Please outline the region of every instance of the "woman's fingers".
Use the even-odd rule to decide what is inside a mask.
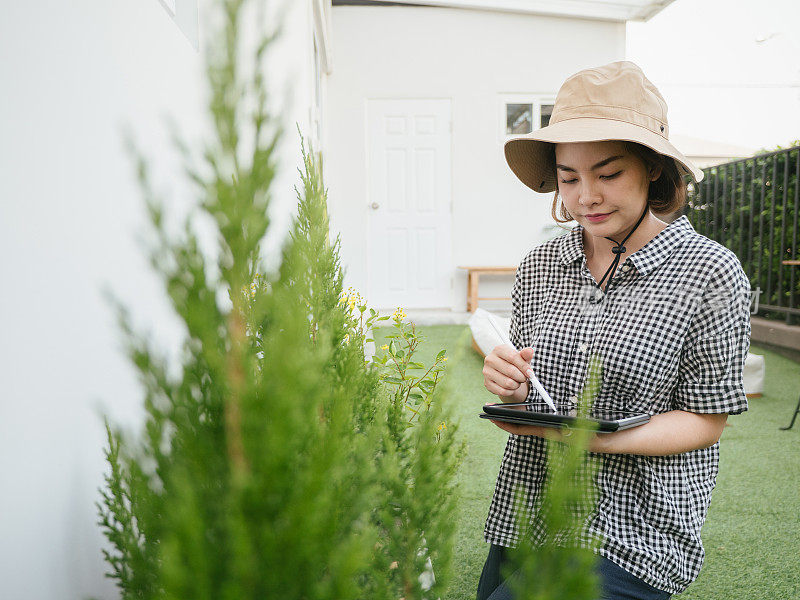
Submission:
[[[495,370],[487,370],[485,366],[484,371],[484,383],[486,388],[492,393],[506,395],[510,395],[520,387],[521,383],[512,378],[506,376]]]
[[[521,383],[528,379],[530,368],[529,359],[526,360],[523,355],[528,356],[532,356],[532,349],[528,348],[518,351],[506,345],[502,345],[496,347],[489,356],[492,357],[492,364],[500,364],[503,373]]]
[[[487,390],[493,394],[506,397],[507,396],[512,396],[520,384],[514,383],[517,387],[510,388],[502,387],[493,381],[485,377],[484,384]]]
[[[501,345],[494,348],[490,354],[485,358],[483,372],[487,389],[494,394],[506,396],[517,390],[521,384],[525,382],[528,377],[527,371],[531,368],[521,357],[519,352],[506,345]]]

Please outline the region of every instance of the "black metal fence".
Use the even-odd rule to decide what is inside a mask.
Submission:
[[[758,295],[758,315],[768,318],[784,320],[790,324],[800,322],[800,253],[798,247],[798,214],[800,185],[800,145],[703,169],[705,177],[689,194],[686,213],[696,231],[719,242],[735,252],[751,282],[751,287]]]

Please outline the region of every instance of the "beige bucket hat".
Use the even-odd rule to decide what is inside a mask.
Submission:
[[[680,173],[690,175],[696,183],[703,179],[703,173],[668,141],[667,104],[658,90],[646,77],[638,65],[629,61],[618,61],[603,66],[582,70],[567,78],[558,92],[549,124],[530,133],[507,140],[504,145],[504,154],[510,168],[525,185],[537,192],[549,192],[557,189],[554,149],[553,143],[613,140],[625,140],[640,143],[663,155],[673,158]]]

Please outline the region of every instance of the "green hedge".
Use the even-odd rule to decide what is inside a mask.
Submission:
[[[800,140],[796,140],[791,147],[762,151],[751,158],[734,161],[703,169],[705,177],[694,189],[691,185],[685,213],[698,232],[725,245],[737,254],[750,280],[752,290],[761,289],[758,314],[766,318],[798,322],[798,315],[788,317],[785,311],[761,309],[763,305],[796,309],[800,303],[800,267],[780,264],[785,260],[800,260],[798,222],[798,183],[800,167]]]

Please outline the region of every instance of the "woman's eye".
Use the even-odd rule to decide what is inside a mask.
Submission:
[[[600,179],[604,179],[607,180],[612,179],[616,177],[621,174],[621,171],[608,175],[604,176],[600,176]],[[576,179],[573,179],[569,180],[561,180],[561,183],[566,184],[570,184],[574,183],[578,180]]]

